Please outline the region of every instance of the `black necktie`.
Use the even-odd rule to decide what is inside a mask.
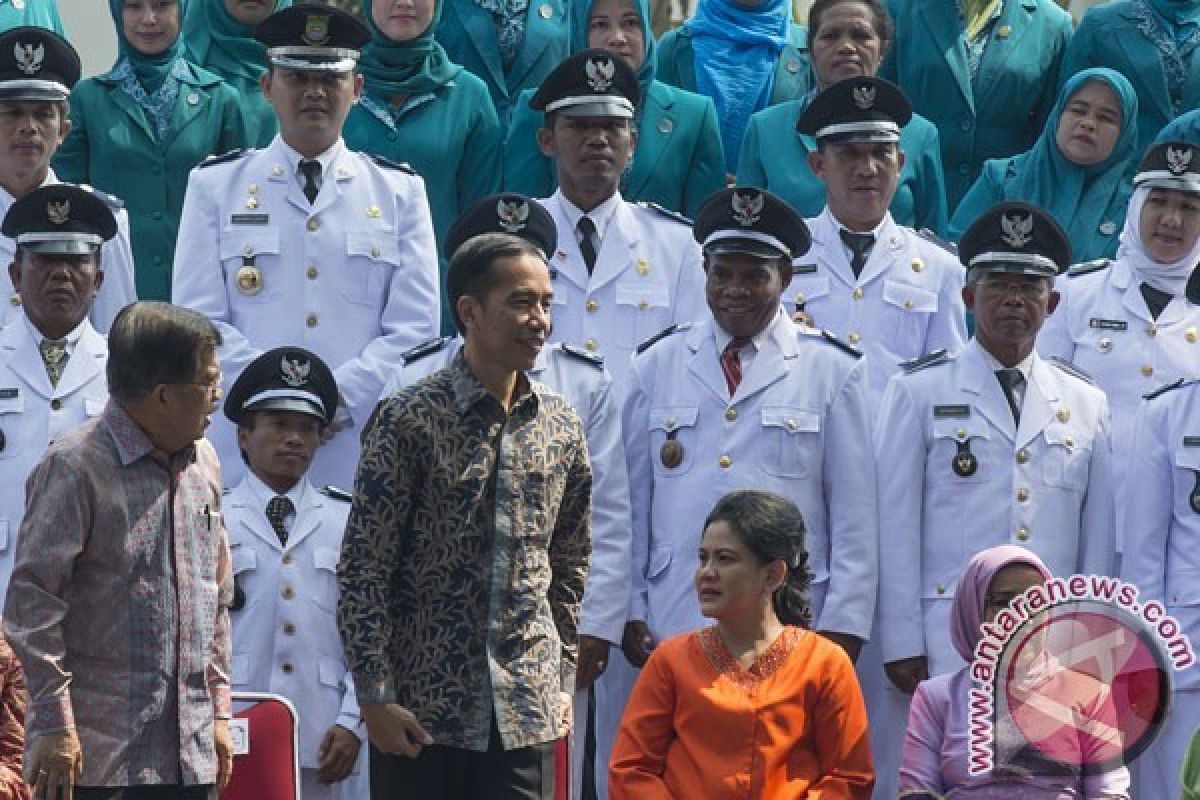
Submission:
[[[1140,285],[1140,290],[1152,318],[1156,320],[1172,299],[1172,295],[1154,287],[1145,282]]]
[[[850,265],[855,277],[859,277],[875,240],[874,233],[857,233],[841,228],[840,233],[843,242],[853,252]]]
[[[303,191],[310,204],[314,203],[319,191],[317,180],[321,172],[321,165],[319,161],[313,160],[302,160],[299,165],[300,171],[304,177],[304,184]]]
[[[1010,368],[998,370],[995,373],[1009,403],[1015,422],[1019,425],[1020,415],[1020,400],[1019,387],[1024,383],[1024,378],[1019,369]]]
[[[576,231],[579,238],[579,246],[590,276],[594,268],[597,256],[595,245],[593,238],[596,233],[596,227],[594,221],[584,214],[579,220],[576,227]]]
[[[286,517],[294,511],[294,506],[290,498],[283,496],[275,496],[267,503],[266,515],[272,527],[279,537],[281,544],[287,546],[288,533],[285,523]]]

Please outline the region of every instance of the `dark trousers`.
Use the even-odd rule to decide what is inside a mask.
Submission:
[[[488,750],[480,752],[435,745],[423,748],[419,756],[413,760],[401,755],[384,754],[372,746],[370,752],[371,800],[555,800],[555,742],[550,742],[507,751],[502,747],[498,731],[493,723]]]
[[[74,792],[75,800],[217,800],[218,794],[214,785],[186,786],[173,785],[169,786],[105,787],[75,787]]]

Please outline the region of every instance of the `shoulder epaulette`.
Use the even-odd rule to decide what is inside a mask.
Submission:
[[[416,171],[407,163],[396,162],[379,155],[371,153],[363,153],[369,158],[378,165],[385,168],[401,171],[411,175],[417,175]]]
[[[1107,268],[1111,262],[1108,258],[1101,258],[1093,260],[1079,263],[1071,266],[1067,272],[1068,277],[1076,277],[1096,272]]]
[[[659,341],[675,333],[685,331],[691,328],[691,323],[683,322],[685,323],[677,323],[670,326],[642,342],[636,349],[637,354],[641,354]]]
[[[339,488],[329,485],[327,485],[318,490],[323,494],[333,499],[345,502],[352,502],[353,497],[351,493]]]
[[[232,491],[232,487],[225,487],[222,491],[222,495],[227,495],[231,493]]]
[[[196,168],[205,168],[237,160],[252,152],[250,149],[240,148],[218,155],[211,156],[198,164]]]
[[[1170,391],[1177,389],[1194,382],[1183,378],[1180,378],[1175,381],[1162,386],[1144,395],[1144,399],[1149,400],[1153,399]]]
[[[954,243],[942,238],[928,228],[921,228],[915,232],[920,238],[933,244],[951,254],[957,257],[957,247]]]
[[[125,206],[124,202],[118,197],[100,190],[88,184],[80,184],[79,187],[89,192],[106,204],[112,211],[122,210]]]
[[[584,349],[566,342],[562,342],[560,348],[565,354],[585,362],[597,368],[603,368],[604,360],[603,356],[599,354],[590,352]]]
[[[689,227],[693,226],[693,220],[678,212],[674,211],[654,202],[643,201],[638,203],[639,206],[654,211],[663,216],[678,222]]]
[[[1095,382],[1091,375],[1081,369],[1072,363],[1056,356],[1049,358],[1051,363],[1063,371],[1088,383],[1095,385]]]
[[[904,372],[910,374],[923,369],[936,365],[949,362],[950,360],[947,350],[943,348],[917,358],[901,362],[899,365]]]
[[[449,343],[452,337],[435,337],[412,348],[400,355],[406,366],[441,350]]]
[[[832,332],[827,329],[822,329],[819,334],[827,341],[833,344],[844,352],[856,358],[862,358],[862,352],[856,348],[842,341]]]

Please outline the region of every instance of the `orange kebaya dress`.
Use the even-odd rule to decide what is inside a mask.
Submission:
[[[839,646],[810,631],[788,626],[748,670],[740,665],[728,650],[715,627],[669,639],[654,650],[643,669],[622,718],[610,765],[610,798],[620,800],[868,800],[874,783],[866,713],[853,665]]]

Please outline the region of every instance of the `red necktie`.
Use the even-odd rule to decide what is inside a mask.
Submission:
[[[742,371],[739,352],[750,340],[745,338],[735,337],[728,344],[720,356],[720,362],[727,384],[731,399],[742,379]]]

